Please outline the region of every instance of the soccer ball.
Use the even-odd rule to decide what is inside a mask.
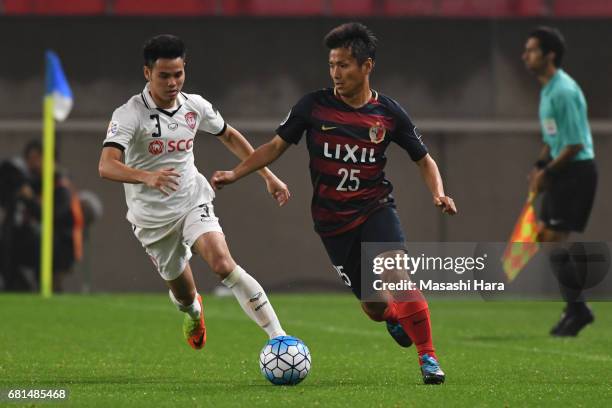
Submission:
[[[295,385],[299,383],[306,377],[310,370],[311,366],[311,356],[308,347],[299,339],[292,336],[279,336],[268,341],[260,353],[260,369],[265,378],[276,385]]]

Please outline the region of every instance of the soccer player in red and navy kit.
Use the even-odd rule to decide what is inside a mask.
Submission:
[[[347,23],[335,28],[323,40],[329,49],[329,68],[334,87],[313,92],[300,99],[277,129],[277,135],[269,142],[260,147],[233,170],[216,172],[211,179],[214,188],[219,189],[273,162],[292,144],[298,144],[305,133],[310,157],[310,171],[314,190],[311,208],[316,231],[320,236],[334,266],[346,284],[360,300],[364,311],[373,321],[386,321],[388,331],[401,346],[408,347],[414,342],[417,349],[424,381],[428,384],[441,384],[445,378],[434,351],[428,305],[422,296],[416,296],[420,300],[404,301],[393,300],[367,301],[362,299],[361,270],[361,242],[396,243],[396,250],[402,250],[405,239],[395,208],[391,183],[385,178],[386,150],[390,143],[394,142],[404,149],[416,163],[433,196],[433,203],[445,213],[453,215],[457,211],[453,200],[444,194],[442,181],[436,164],[429,154],[415,126],[407,114],[397,102],[369,88],[369,76],[374,66],[377,39],[369,29],[360,23]]]

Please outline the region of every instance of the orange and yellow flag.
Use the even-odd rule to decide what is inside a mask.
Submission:
[[[539,245],[537,241],[537,220],[533,204],[536,194],[532,192],[530,192],[527,200],[519,216],[509,240],[508,244],[501,259],[504,271],[509,282],[513,281],[536,253],[539,251]]]

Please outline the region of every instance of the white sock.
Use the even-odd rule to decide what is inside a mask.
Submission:
[[[264,291],[259,283],[243,269],[239,266],[235,266],[237,267],[221,282],[226,286],[231,289],[237,300],[247,315],[254,321],[268,334],[269,338],[286,335],[280,324],[275,312]]]
[[[197,299],[198,294],[196,293],[194,300],[191,305],[185,306],[178,301],[175,297],[171,290],[169,290],[169,296],[171,300],[177,307],[181,311],[188,314],[193,319],[199,319],[201,312],[201,308],[200,304]]]

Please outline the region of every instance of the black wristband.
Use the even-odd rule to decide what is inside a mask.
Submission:
[[[534,167],[541,170],[541,169],[545,169],[550,162],[550,160],[546,160],[540,159],[534,163]]]

